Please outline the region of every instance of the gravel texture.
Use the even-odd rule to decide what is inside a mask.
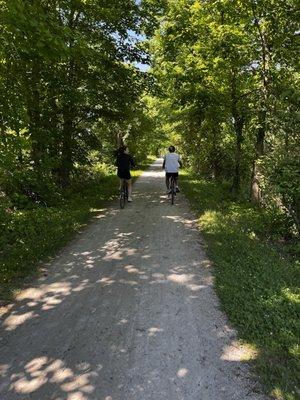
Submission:
[[[158,160],[135,183],[133,195],[134,201],[121,211],[117,201],[98,215],[50,264],[44,266],[42,276],[30,287],[20,292],[15,302],[2,311],[0,342],[0,400],[28,399],[33,400],[266,400],[244,361],[248,351],[237,344],[235,333],[220,308],[213,286],[212,269],[203,249],[202,240],[187,202],[181,192],[176,199],[176,203],[173,207],[165,194],[164,175],[161,169],[162,160]]]

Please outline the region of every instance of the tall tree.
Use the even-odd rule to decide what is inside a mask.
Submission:
[[[8,102],[15,105],[14,113],[3,104],[0,110],[3,130],[26,128],[31,145],[30,159],[35,173],[42,173],[54,172],[63,186],[67,186],[75,162],[83,160],[83,152],[77,150],[84,144],[97,147],[97,141],[92,129],[94,122],[101,119],[114,120],[126,119],[138,100],[141,87],[141,79],[137,78],[138,72],[132,65],[144,58],[144,53],[129,36],[139,34],[145,16],[141,14],[141,8],[134,0],[118,1],[97,1],[63,0],[52,2],[44,0],[35,0],[25,3],[20,0],[2,1],[0,10],[3,23],[1,30],[2,41],[1,50],[3,61],[1,65],[0,94],[8,98]],[[8,82],[13,82],[11,90],[5,95]]]

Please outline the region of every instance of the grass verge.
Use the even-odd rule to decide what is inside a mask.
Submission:
[[[42,207],[28,210],[19,210],[6,215],[5,219],[0,222],[1,227],[0,234],[0,302],[5,303],[12,300],[14,293],[23,286],[25,280],[32,280],[34,275],[38,272],[40,263],[45,261],[56,254],[74,235],[79,230],[84,227],[92,216],[100,212],[107,202],[117,197],[118,193],[118,179],[114,171],[103,170],[97,179],[84,183],[77,184],[71,189],[60,206],[46,208]],[[142,173],[153,159],[149,159],[132,172],[134,181]]]
[[[274,238],[279,238],[282,234],[283,217],[279,212],[257,209],[246,203],[237,203],[230,200],[228,188],[218,184],[201,180],[187,171],[182,173],[180,179],[182,188],[199,218],[199,225],[206,241],[207,253],[215,267],[215,284],[223,308],[232,323],[237,329],[241,340],[251,346],[255,351],[255,357],[251,360],[268,393],[278,400],[299,400],[299,378],[300,374],[299,353],[299,259],[286,250],[286,246],[278,246]]]

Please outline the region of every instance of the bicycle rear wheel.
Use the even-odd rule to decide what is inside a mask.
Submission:
[[[172,190],[171,199],[171,204],[174,205],[175,198],[175,194],[174,190]]]
[[[128,198],[126,197],[127,191],[127,185],[125,180],[122,180],[122,185],[120,195],[120,208],[123,209],[124,209],[126,200]]]
[[[175,183],[173,176],[171,179],[171,204],[174,205],[175,198],[176,194]]]
[[[123,190],[120,195],[120,208],[123,209],[124,209],[125,203],[125,198]]]

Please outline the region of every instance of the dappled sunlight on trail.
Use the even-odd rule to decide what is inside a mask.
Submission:
[[[29,395],[40,390],[44,386],[51,385],[52,393],[61,392],[65,394],[64,398],[68,400],[77,399],[85,400],[89,398],[88,395],[92,394],[95,388],[91,383],[91,381],[99,376],[102,366],[98,365],[94,371],[91,371],[91,366],[87,363],[78,363],[73,370],[67,367],[61,359],[50,359],[44,356],[41,356],[33,359],[25,364],[23,369],[19,372],[12,375],[10,386],[10,390],[11,390],[20,395]],[[8,366],[6,366],[6,371],[7,373]]]
[[[16,302],[3,310],[1,318],[0,363],[0,400],[30,399],[81,400],[154,400],[199,399],[200,392],[207,400],[254,400],[262,398],[246,395],[244,382],[246,371],[242,380],[241,362],[245,356],[221,312],[214,292],[210,264],[201,247],[201,239],[197,232],[194,219],[182,197],[174,208],[162,194],[164,187],[161,172],[155,167],[141,178],[135,188],[134,203],[122,210],[115,207],[108,209],[67,246],[35,283],[18,294]],[[235,395],[239,386],[241,395]]]

